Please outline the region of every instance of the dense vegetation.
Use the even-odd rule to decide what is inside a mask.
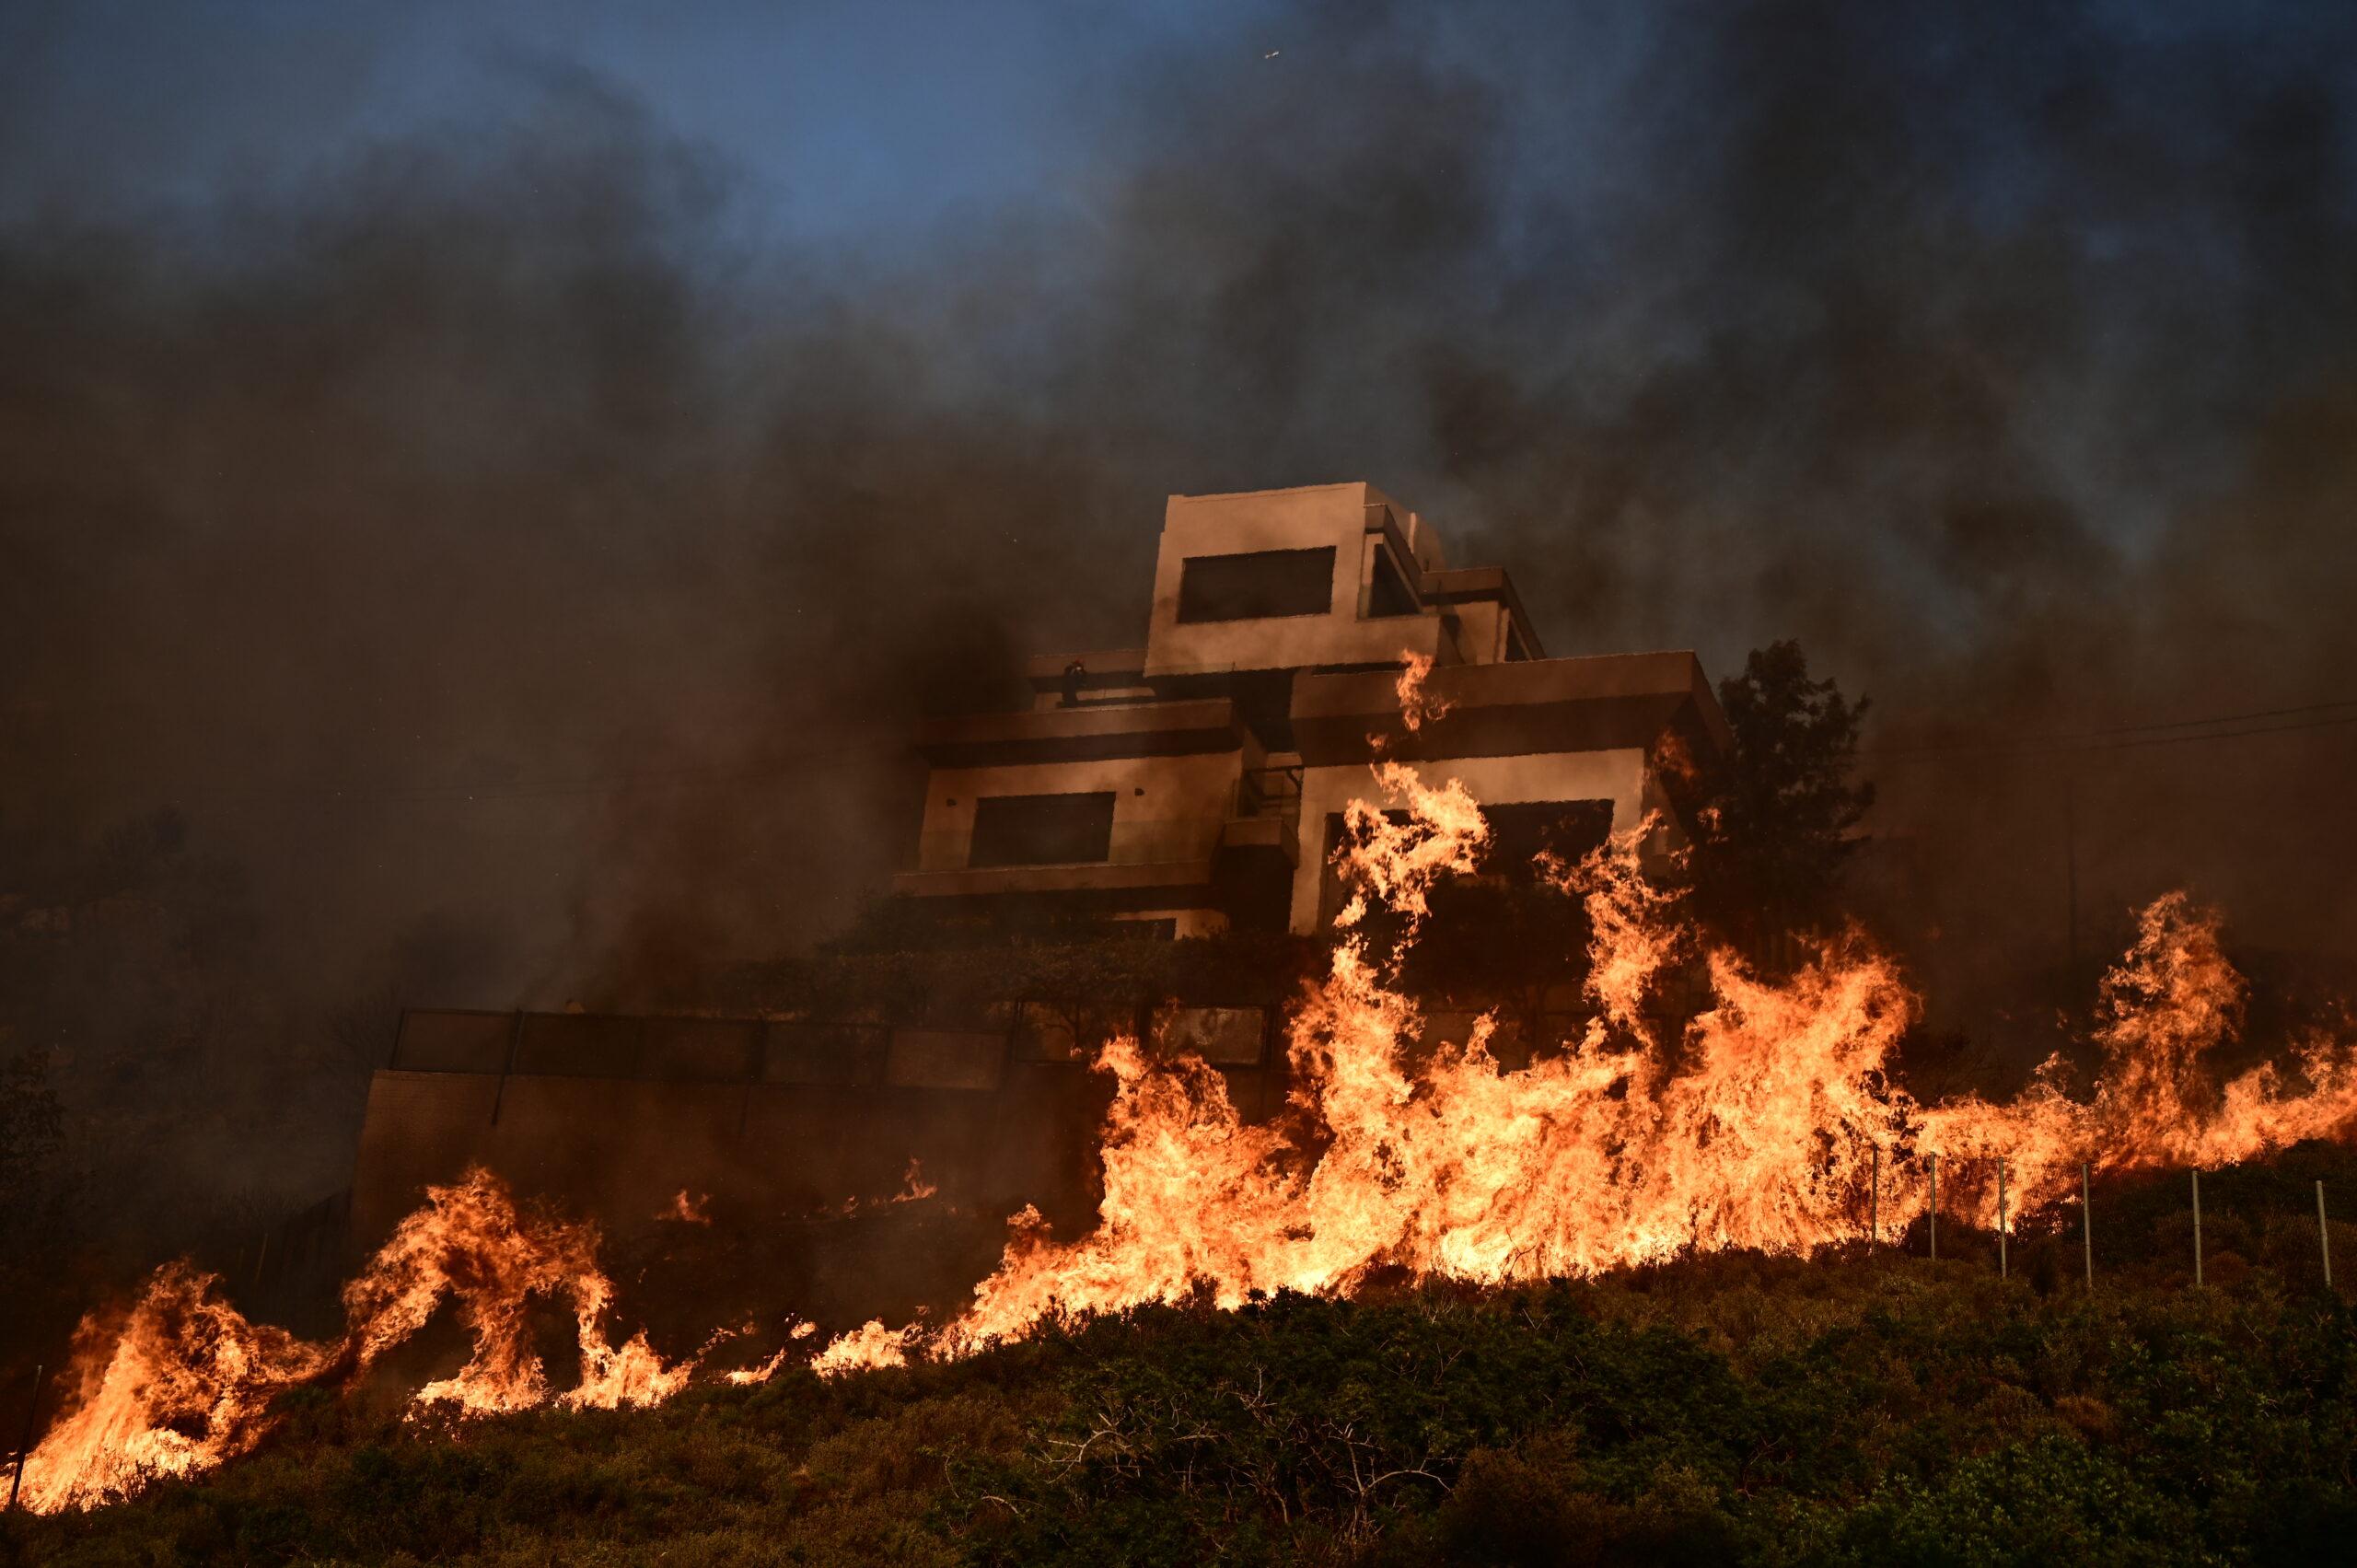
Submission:
[[[539,1414],[450,1429],[399,1421],[387,1399],[299,1396],[264,1450],[210,1477],[83,1516],[11,1521],[12,1560],[98,1564],[200,1561],[401,1563],[1103,1562],[2146,1562],[2325,1560],[2357,1528],[2357,1310],[2322,1290],[2310,1179],[2351,1173],[2347,1156],[2307,1148],[2269,1168],[2221,1173],[2203,1183],[2208,1286],[2190,1285],[2190,1224],[2177,1175],[2098,1189],[2097,1290],[2084,1290],[2073,1215],[2014,1247],[2013,1278],[2000,1280],[1987,1238],[1944,1225],[1939,1263],[1895,1250],[1803,1260],[1724,1254],[1585,1283],[1485,1293],[1378,1282],[1355,1303],[1280,1298],[1235,1314],[1183,1306],[1099,1322],[965,1363],[825,1381],[793,1373],[755,1389],[700,1388],[655,1411]],[[2336,1226],[2340,1252],[2357,1269],[2357,1227]]]

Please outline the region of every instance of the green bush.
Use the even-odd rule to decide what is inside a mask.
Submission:
[[[1202,1305],[1159,1307],[1050,1333],[969,1362],[825,1381],[794,1373],[756,1389],[696,1388],[655,1411],[538,1413],[476,1423],[390,1421],[317,1393],[298,1396],[265,1448],[216,1472],[86,1515],[8,1522],[10,1562],[75,1563],[981,1562],[1771,1563],[2250,1562],[2328,1560],[2357,1529],[2345,1464],[2357,1446],[2357,1318],[2344,1303],[2274,1271],[2263,1245],[2235,1285],[2197,1291],[2175,1274],[2040,1288],[1969,1261],[1714,1256],[1592,1282],[1483,1292],[1439,1285],[1378,1288],[1350,1303],[1283,1296],[1225,1314]]]

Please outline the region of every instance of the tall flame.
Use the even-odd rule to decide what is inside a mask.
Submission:
[[[1829,942],[1791,978],[1773,981],[1700,938],[1676,898],[1646,880],[1637,852],[1651,824],[1615,836],[1573,865],[1541,856],[1539,872],[1584,900],[1592,934],[1586,985],[1594,1019],[1569,1050],[1506,1071],[1490,1051],[1493,1020],[1425,1051],[1418,1008],[1392,984],[1440,879],[1473,870],[1490,840],[1480,807],[1456,780],[1430,787],[1408,766],[1384,761],[1374,778],[1391,812],[1353,803],[1335,863],[1350,891],[1326,974],[1290,1024],[1291,1113],[1265,1125],[1244,1121],[1217,1070],[1194,1056],[1160,1057],[1129,1037],[1109,1041],[1095,1064],[1116,1086],[1101,1144],[1103,1193],[1094,1230],[1058,1241],[1034,1209],[1016,1214],[1003,1259],[959,1316],[936,1327],[869,1322],[816,1350],[807,1365],[823,1376],[973,1353],[1064,1318],[1202,1296],[1227,1308],[1276,1290],[1346,1295],[1379,1272],[1486,1283],[1584,1274],[1693,1251],[1741,1247],[1803,1254],[1862,1234],[1875,1171],[1883,1214],[1903,1225],[1929,1203],[1926,1156],[1943,1156],[1942,1202],[1985,1224],[1996,1222],[1991,1165],[2008,1161],[2012,1215],[2062,1195],[2083,1160],[2104,1171],[2233,1162],[2300,1140],[2357,1132],[2357,1052],[2348,1041],[2312,1038],[2285,1071],[2262,1065],[2220,1084],[2209,1063],[2238,1028],[2245,987],[2221,949],[2218,915],[2175,893],[2142,911],[2137,941],[2102,983],[2094,1038],[2103,1066],[2091,1096],[2073,1098],[2057,1059],[2014,1101],[1921,1105],[1892,1079],[1893,1054],[1920,1005],[1893,964],[1853,931]],[[246,1452],[270,1430],[272,1401],[289,1388],[355,1377],[452,1302],[474,1341],[467,1365],[415,1393],[416,1404],[477,1413],[530,1408],[552,1397],[527,1324],[535,1299],[571,1308],[581,1357],[567,1405],[653,1404],[685,1386],[698,1361],[666,1365],[640,1333],[615,1348],[603,1330],[613,1302],[592,1227],[522,1213],[495,1179],[480,1170],[429,1194],[343,1293],[348,1329],[338,1342],[314,1345],[242,1318],[195,1269],[167,1267],[121,1322],[83,1324],[67,1412],[28,1459],[24,1495],[37,1511],[84,1505]],[[1697,969],[1710,1005],[1674,1028],[1655,1000],[1668,975]],[[1378,903],[1398,917],[1399,947],[1374,953],[1367,915]],[[726,1380],[757,1384],[779,1369],[784,1351]],[[900,1202],[930,1195],[913,1163]]]
[[[87,1318],[78,1336],[68,1411],[25,1459],[22,1500],[37,1513],[90,1504],[134,1491],[152,1478],[193,1474],[250,1450],[273,1425],[273,1402],[296,1386],[351,1379],[424,1327],[447,1300],[473,1334],[474,1354],[456,1376],[427,1384],[412,1397],[418,1409],[443,1403],[470,1414],[529,1409],[550,1397],[545,1370],[531,1347],[527,1311],[533,1297],[563,1298],[574,1311],[581,1375],[563,1403],[606,1408],[657,1403],[686,1385],[693,1362],[667,1366],[640,1333],[614,1348],[602,1329],[613,1289],[597,1265],[595,1228],[522,1214],[499,1180],[478,1167],[455,1185],[427,1188],[427,1205],[406,1218],[343,1293],[348,1326],[340,1342],[308,1344],[278,1329],[250,1323],[217,1293],[218,1279],[180,1263],[160,1270],[111,1336],[101,1319]]]
[[[1358,929],[1376,902],[1401,916],[1411,940],[1437,879],[1470,869],[1488,836],[1478,808],[1455,781],[1432,789],[1403,764],[1380,762],[1376,779],[1401,819],[1355,803],[1335,864],[1353,888],[1326,978],[1295,1016],[1288,1040],[1297,1125],[1244,1123],[1216,1071],[1191,1057],[1158,1062],[1130,1039],[1109,1042],[1097,1065],[1116,1082],[1102,1154],[1104,1194],[1096,1230],[1070,1243],[1052,1240],[1033,1211],[1018,1215],[1002,1262],[962,1316],[932,1331],[872,1324],[830,1346],[816,1365],[827,1372],[971,1353],[1062,1318],[1203,1295],[1225,1307],[1277,1288],[1345,1295],[1378,1269],[1480,1283],[1586,1274],[1696,1250],[1744,1248],[1803,1254],[1861,1236],[1877,1167],[1883,1214],[1903,1225],[1928,1205],[1927,1155],[1952,1161],[1945,1202],[1993,1225],[1992,1159],[2009,1161],[2013,1214],[2061,1195],[2083,1160],[2104,1171],[2240,1160],[2301,1139],[2357,1132],[2357,1056],[2346,1042],[2312,1040],[2298,1055],[2296,1086],[2265,1066],[2217,1086],[2206,1060],[2235,1030],[2244,986],[2220,949],[2218,916],[2172,894],[2143,912],[2137,944],[2104,981],[2096,1036],[2105,1073],[2091,1100],[2069,1098],[2055,1062],[2016,1102],[1922,1106],[1891,1078],[1893,1055],[1920,1005],[1893,964],[1853,930],[1829,943],[1790,980],[1763,979],[1733,952],[1705,947],[1673,896],[1647,882],[1638,854],[1648,828],[1618,834],[1574,865],[1542,858],[1540,871],[1584,899],[1593,935],[1586,991],[1596,1013],[1584,1039],[1566,1052],[1505,1072],[1489,1051],[1492,1020],[1410,1066],[1421,1020]],[[1670,1039],[1648,1005],[1662,976],[1698,953],[1712,1003]]]

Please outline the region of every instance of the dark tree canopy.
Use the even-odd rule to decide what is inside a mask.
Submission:
[[[1853,831],[1874,802],[1874,785],[1852,779],[1852,756],[1868,700],[1845,700],[1833,679],[1812,679],[1799,643],[1787,640],[1750,652],[1743,674],[1721,681],[1718,693],[1736,743],[1727,765],[1710,775],[1691,813],[1693,890],[1698,914],[1724,933],[1752,939],[1822,926],[1838,917],[1840,883],[1847,862],[1867,840]]]

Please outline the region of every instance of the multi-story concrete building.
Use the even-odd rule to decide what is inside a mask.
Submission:
[[[932,764],[919,868],[899,878],[900,892],[956,909],[1020,899],[1198,934],[1227,923],[1310,932],[1338,899],[1327,852],[1348,800],[1371,793],[1375,749],[1469,786],[1491,814],[1501,870],[1566,819],[1588,835],[1669,809],[1658,776],[1673,757],[1705,758],[1725,747],[1725,725],[1689,653],[1548,659],[1502,570],[1449,568],[1434,528],[1363,483],[1168,501],[1145,648],[1037,659],[1031,710],[934,723],[922,738]],[[1087,1041],[1031,1031],[1039,999],[1008,996],[983,1016],[668,1017],[470,1012],[406,1013],[391,1062],[374,1075],[347,1213],[347,1246],[374,1246],[421,1192],[479,1162],[620,1232],[643,1229],[681,1192],[710,1193],[770,1234],[788,1214],[803,1310],[841,1324],[956,1304],[1004,1241],[995,1218],[1032,1203],[1068,1225],[1087,1225],[1107,1080],[1085,1070]],[[1283,1000],[1239,993],[1134,999],[1157,1032],[1213,1063],[1242,1115],[1259,1120],[1286,1101]],[[1411,656],[1431,658],[1426,707],[1447,710],[1410,731],[1399,716],[1399,672]],[[940,1191],[940,1204],[844,1206],[893,1192],[912,1157]],[[1427,1032],[1461,1040],[1483,998],[1454,998],[1425,1013]],[[1504,1061],[1563,1032],[1523,1016],[1524,1043],[1493,1042]]]
[[[1144,648],[1045,656],[1031,661],[1029,711],[935,720],[919,738],[931,769],[916,867],[896,877],[897,893],[966,908],[1019,900],[1197,935],[1231,925],[1311,932],[1330,917],[1338,901],[1329,852],[1348,801],[1370,795],[1369,762],[1380,752],[1464,784],[1489,810],[1504,853],[1537,845],[1558,818],[1625,830],[1659,812],[1666,842],[1682,832],[1658,777],[1666,759],[1704,761],[1726,749],[1727,726],[1691,652],[1548,659],[1504,571],[1449,566],[1434,527],[1363,482],[1167,500]],[[1432,661],[1423,689],[1435,717],[1411,728],[1402,722],[1398,675],[1412,657]]]

